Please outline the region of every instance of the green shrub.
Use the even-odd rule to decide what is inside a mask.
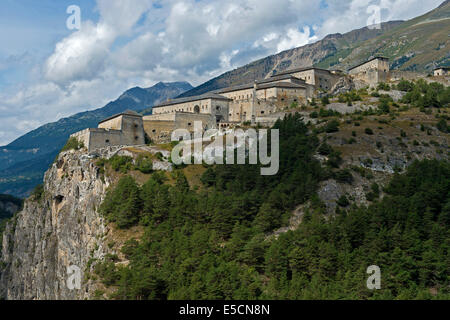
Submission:
[[[315,111],[311,113],[310,116],[310,117],[314,119],[314,118],[318,118],[319,116],[318,112],[316,111]]]
[[[370,192],[366,194],[366,199],[371,202],[379,198],[380,192],[379,185],[377,183],[373,183],[371,186],[371,190]]]
[[[335,173],[335,179],[339,182],[351,184],[353,181],[353,177],[349,169],[343,169],[345,170],[340,170]]]
[[[365,133],[369,135],[373,135],[374,133],[372,129],[370,128],[365,128]]]
[[[318,153],[324,156],[327,156],[333,152],[333,148],[328,144],[326,143],[322,143],[318,149],[317,148],[317,152],[320,152]]]
[[[133,168],[133,158],[129,156],[122,156],[116,155],[111,158],[108,161],[112,168],[114,170],[117,172],[126,173]]]
[[[339,122],[336,120],[332,120],[328,122],[327,123],[324,128],[325,132],[328,133],[338,132],[339,130]]]
[[[291,103],[290,107],[291,109],[295,109],[298,108],[298,104],[299,106],[298,102],[295,101]]]
[[[390,91],[391,89],[390,85],[383,82],[382,82],[378,84],[377,89],[378,90],[386,91]]]
[[[402,79],[397,86],[397,89],[401,91],[408,92],[412,91],[414,87],[414,83],[411,82],[406,80]]]
[[[79,150],[83,148],[84,148],[84,144],[74,137],[70,137],[60,152],[63,152],[71,150]]]
[[[152,158],[148,155],[141,154],[137,157],[136,161],[136,165],[135,163],[134,169],[139,171],[145,174],[148,174],[152,172],[153,170],[153,162]]]
[[[440,119],[436,126],[438,130],[445,133],[449,133],[450,132],[449,127],[447,124],[447,121],[443,118],[441,119]]]
[[[328,96],[324,96],[321,98],[321,102],[323,106],[325,106],[329,104],[330,104],[329,98]]]
[[[337,151],[333,151],[328,157],[327,165],[334,168],[339,168],[339,167],[342,162],[341,152]]]
[[[337,200],[337,204],[342,207],[347,207],[351,204],[350,203],[348,199],[345,195],[343,195]]]

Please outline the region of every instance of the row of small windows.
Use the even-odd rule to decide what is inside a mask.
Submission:
[[[238,100],[249,99],[253,98],[253,94],[248,94],[246,95],[238,95],[231,97],[233,100]]]
[[[108,140],[107,138],[105,141],[106,144],[109,144],[110,142],[109,138]],[[136,137],[134,138],[136,141],[140,139],[139,138],[138,136],[134,136]],[[155,132],[155,130],[152,131]]]
[[[162,113],[167,113],[184,112],[185,110],[188,112],[192,112],[199,113],[200,111],[200,106],[198,105],[196,105],[196,106],[188,108],[182,108],[173,110],[169,110]],[[209,106],[201,106],[201,111],[202,110],[210,111],[209,110]],[[216,110],[219,111],[221,111],[221,106],[216,106]]]

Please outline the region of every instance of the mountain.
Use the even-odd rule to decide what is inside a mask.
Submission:
[[[180,95],[180,97],[192,96],[234,85],[238,85],[265,78],[275,72],[279,72],[294,68],[312,66],[345,70],[376,55],[382,55],[391,58],[391,69],[425,72],[431,71],[435,66],[448,65],[450,56],[450,42],[449,38],[450,22],[450,2],[447,0],[437,8],[426,14],[408,21],[395,21],[382,23],[379,30],[366,27],[343,34],[332,34],[317,42],[289,50],[264,58],[223,74],[202,84],[195,88]]]
[[[5,193],[20,196],[28,195],[31,189],[42,181],[43,174],[47,169],[71,134],[89,127],[97,127],[98,122],[107,117],[122,112],[127,109],[138,111],[145,109],[148,111],[153,105],[174,97],[192,88],[190,84],[186,82],[163,83],[161,82],[149,88],[142,88],[138,87],[132,88],[123,93],[117,100],[110,102],[105,106],[101,108],[76,114],[70,117],[61,119],[56,122],[44,125],[22,136],[8,145],[0,148],[0,193]]]

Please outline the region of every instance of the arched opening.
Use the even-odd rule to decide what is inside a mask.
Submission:
[[[197,104],[194,108],[194,113],[200,113],[200,108]]]

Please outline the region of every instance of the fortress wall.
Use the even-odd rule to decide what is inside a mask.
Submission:
[[[315,70],[316,84],[317,89],[322,89],[326,91],[330,90],[339,80],[342,76],[335,74],[333,74],[329,72],[321,70]]]
[[[94,129],[90,129],[90,139],[88,151],[92,151],[96,149],[103,148],[109,146],[124,145],[122,138],[122,132],[117,130]]]
[[[160,143],[170,142],[171,138],[171,133],[175,128],[175,121],[167,120],[144,120],[143,124],[144,126],[144,130],[146,134],[153,142]]]
[[[349,74],[357,80],[361,80],[367,83],[371,86],[373,86],[381,82],[387,82],[389,79],[389,62],[384,60],[379,59],[375,59],[359,66],[349,71]]]
[[[228,121],[235,122],[248,121],[252,120],[251,119],[252,99],[248,99],[244,100],[233,100],[233,101],[229,103],[229,112]]]
[[[316,79],[314,69],[310,69],[312,70],[306,70],[293,73],[292,74],[293,76],[303,80],[308,84],[316,85]]]
[[[251,100],[253,97],[253,88],[251,88],[247,89],[239,90],[223,93],[220,94],[228,98],[232,99],[236,101],[244,101]]]
[[[142,117],[139,117],[123,115],[122,118],[122,125],[121,129],[122,133],[122,145],[141,145],[145,144],[145,136]]]
[[[293,76],[306,81],[306,83],[312,85],[317,89],[330,90],[339,80],[342,76],[338,74],[334,74],[330,72],[323,70],[313,69],[309,69],[311,70],[306,70],[292,73]],[[308,99],[313,96],[308,95]]]
[[[420,78],[426,78],[426,75],[423,74],[410,71],[397,70],[394,70],[390,71],[390,80],[395,81],[400,81],[401,79],[410,80],[416,80]]]
[[[211,116],[212,114],[212,118],[209,119],[211,119],[215,122],[222,121],[228,121],[229,119],[229,103],[228,101],[220,100],[214,100],[213,102]]]
[[[117,130],[121,130],[123,116],[119,116],[117,117],[101,123],[98,126],[98,128],[110,129]]]
[[[194,131],[194,122],[198,121],[202,122],[202,126],[203,130],[216,128],[216,123],[215,118],[211,115],[200,114],[180,113],[176,113],[175,128],[180,129],[185,129],[189,131]]]
[[[153,115],[159,114],[180,112],[195,112],[196,108],[197,107],[198,107],[199,113],[210,113],[211,111],[211,100],[213,99],[202,99],[204,100],[191,101],[193,102],[180,103],[168,106],[153,108]]]
[[[143,119],[145,125],[145,121],[175,121],[175,118],[176,114],[174,113],[169,113],[167,114],[157,114],[145,116],[144,115]]]
[[[270,88],[266,89],[257,89],[257,93],[256,96],[258,100],[266,100],[272,98],[276,98],[277,96],[277,88]]]

